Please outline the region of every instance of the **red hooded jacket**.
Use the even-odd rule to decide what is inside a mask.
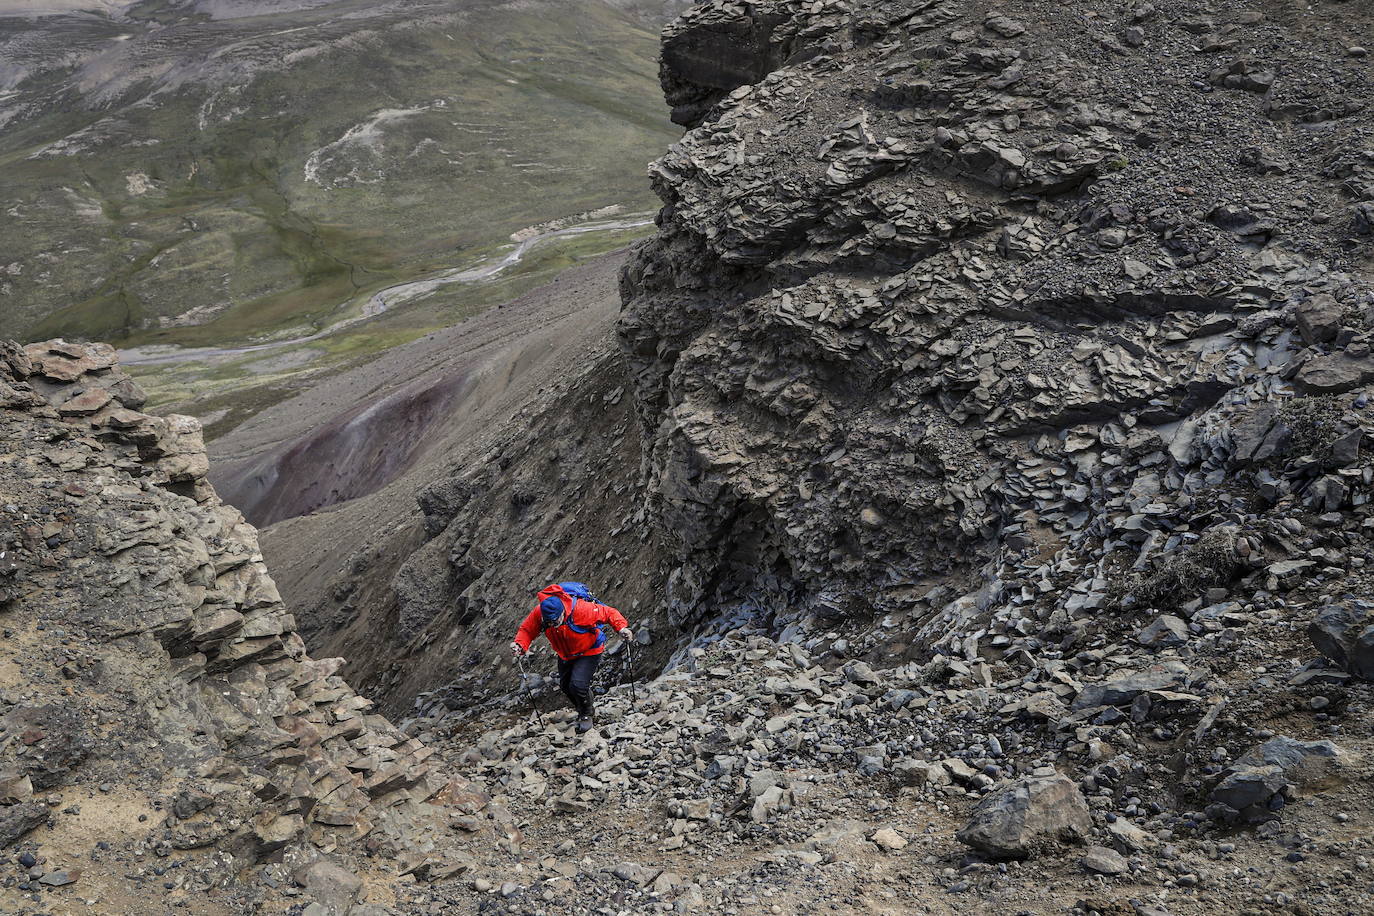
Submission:
[[[629,626],[625,617],[615,608],[570,596],[558,584],[547,586],[538,594],[536,604],[521,624],[513,640],[526,652],[542,631],[558,657],[563,660],[599,654],[604,651],[604,641],[599,625],[608,624],[617,632]],[[551,596],[559,597],[565,608],[563,624],[545,629],[539,603]],[[577,633],[569,623],[585,632]]]

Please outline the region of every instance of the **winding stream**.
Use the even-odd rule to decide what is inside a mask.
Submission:
[[[449,284],[481,282],[492,278],[520,262],[531,249],[551,239],[588,233],[625,230],[651,225],[654,219],[641,217],[597,221],[539,233],[520,241],[512,250],[501,255],[493,255],[474,267],[452,268],[419,280],[413,280],[387,287],[373,294],[364,305],[360,314],[308,335],[258,344],[224,348],[208,347],[183,348],[172,345],[152,345],[119,350],[120,362],[127,365],[150,365],[212,359],[271,350],[311,342],[375,317],[395,307],[413,301]]]

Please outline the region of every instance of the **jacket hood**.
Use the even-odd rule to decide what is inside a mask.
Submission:
[[[546,587],[537,593],[537,601],[541,603],[548,597],[556,597],[563,601],[566,607],[571,605],[571,596],[568,595],[559,584],[553,584]]]

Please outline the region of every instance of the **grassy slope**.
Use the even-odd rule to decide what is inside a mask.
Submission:
[[[213,101],[204,131],[195,128],[206,98],[202,90],[184,90],[156,105],[94,115],[68,111],[0,138],[0,161],[15,216],[0,226],[0,247],[25,267],[0,302],[6,332],[33,339],[56,335],[113,339],[123,343],[221,344],[327,323],[370,291],[462,260],[525,225],[611,203],[649,207],[642,167],[671,137],[655,81],[656,37],[651,29],[596,2],[569,0],[542,9],[486,9],[448,28],[402,27],[359,37]],[[308,156],[383,109],[422,110],[385,126],[375,147],[347,147],[321,170],[325,186],[304,180]],[[103,114],[102,130],[118,138],[94,154],[29,160],[33,149]],[[194,310],[209,309],[214,317],[197,326],[157,328],[158,319]],[[129,175],[147,175],[152,190],[131,194]]]
[[[136,365],[128,368],[148,392],[153,409],[188,413],[205,418],[207,439],[214,439],[263,409],[287,398],[322,374],[335,372],[367,360],[384,350],[454,324],[548,282],[572,265],[629,243],[651,231],[650,227],[642,229],[557,238],[533,249],[518,265],[490,280],[473,285],[444,287],[424,298],[362,324],[304,344],[251,353],[215,361],[212,365],[193,363]]]

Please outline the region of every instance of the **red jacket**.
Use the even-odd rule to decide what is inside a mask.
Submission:
[[[536,604],[519,627],[514,640],[524,651],[528,651],[531,644],[542,631],[559,658],[563,660],[599,654],[604,651],[604,636],[599,625],[609,624],[616,632],[627,627],[629,623],[617,609],[570,596],[557,584],[547,587],[538,594]],[[557,596],[565,606],[564,624],[545,629],[538,603],[551,596]],[[585,632],[575,632],[574,627]]]

